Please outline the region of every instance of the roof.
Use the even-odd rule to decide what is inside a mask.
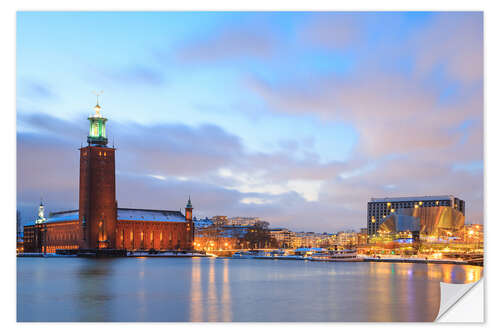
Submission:
[[[179,211],[158,210],[142,209],[118,208],[117,217],[118,220],[139,221],[148,221],[171,222],[186,222],[185,216]]]
[[[407,201],[426,201],[433,200],[431,201],[438,200],[449,200],[456,197],[450,195],[438,195],[434,196],[425,196],[403,197],[395,197],[375,198],[371,198],[371,202],[388,202]]]
[[[47,223],[56,222],[71,221],[75,221],[79,219],[79,215],[78,210],[73,210],[69,211],[64,211],[52,213],[50,215],[44,222]]]
[[[118,208],[117,215],[117,220],[136,221],[144,221],[167,222],[186,222],[185,216],[179,211],[160,210],[144,209],[122,208]],[[57,212],[50,214],[50,217],[44,222],[53,222],[74,221],[79,219],[79,210],[72,210],[70,211]]]

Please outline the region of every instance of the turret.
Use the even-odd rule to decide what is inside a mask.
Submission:
[[[105,146],[107,145],[108,140],[106,136],[106,124],[107,118],[103,117],[100,113],[101,109],[98,99],[96,105],[94,108],[95,114],[91,116],[90,115],[88,119],[90,122],[89,134],[87,140],[90,145]]]
[[[185,214],[186,220],[191,221],[192,221],[192,212],[193,208],[189,195],[189,198],[185,208]]]
[[[43,222],[46,220],[44,216],[44,206],[42,201],[40,201],[40,204],[38,210],[38,216],[35,222],[37,224],[45,223]]]

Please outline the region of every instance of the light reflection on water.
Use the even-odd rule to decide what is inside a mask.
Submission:
[[[276,321],[432,321],[438,314],[440,293],[439,282],[456,283],[468,283],[476,281],[482,277],[482,267],[453,265],[390,263],[326,263],[322,262],[237,260],[206,258],[181,259],[151,258],[82,259],[78,258],[18,258],[18,321]]]

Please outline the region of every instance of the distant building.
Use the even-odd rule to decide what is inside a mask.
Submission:
[[[334,246],[336,241],[336,235],[326,233],[304,232],[294,232],[291,236],[291,243],[293,248],[298,248],[302,247],[306,248],[317,247],[323,247],[325,248]]]
[[[190,197],[185,208],[185,215],[178,211],[123,208],[118,208],[116,199],[115,172],[115,147],[107,147],[106,126],[107,119],[100,114],[101,107],[97,104],[94,109],[96,113],[89,117],[90,125],[89,134],[87,138],[88,145],[80,149],[79,210],[59,212],[51,214],[49,218],[45,218],[44,207],[42,202],[38,210],[38,216],[34,224],[24,226],[24,252],[54,252],[58,249],[68,250],[73,249],[95,250],[100,249],[143,250],[191,249],[193,244],[194,232],[192,217],[192,206]]]
[[[463,237],[466,242],[471,244],[475,244],[482,245],[484,241],[484,228],[483,224],[466,224],[464,227],[464,233]]]
[[[337,233],[337,244],[341,246],[346,247],[354,246],[358,244],[358,234],[354,231],[343,231]]]
[[[210,227],[214,225],[214,221],[213,220],[208,218],[208,217],[203,218],[205,219],[201,219],[193,218],[193,220],[195,231],[198,229],[202,229]]]
[[[213,216],[211,219],[215,225],[221,226],[226,225],[228,225],[228,220],[227,216]]]
[[[263,228],[267,228],[269,227],[269,223],[265,221],[260,220],[258,217],[232,217],[228,219],[227,224],[227,225],[240,226],[254,226]]]
[[[465,216],[465,202],[459,198],[449,195],[445,196],[427,196],[405,197],[377,198],[372,198],[367,207],[367,226],[368,234],[371,235],[376,234],[379,227],[391,213],[395,213],[399,209],[408,208],[406,209],[422,207],[449,207],[460,212]]]
[[[292,239],[291,235],[292,235],[291,231],[285,228],[268,228],[269,232],[272,238],[274,238],[278,244],[278,247],[283,248],[288,248],[292,247]]]

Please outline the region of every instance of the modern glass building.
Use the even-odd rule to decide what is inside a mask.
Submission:
[[[401,214],[413,216],[415,211],[415,215],[420,215],[420,223],[424,225],[437,225],[435,219],[440,219],[442,224],[450,224],[456,222],[446,222],[442,219],[450,218],[457,219],[461,215],[453,215],[455,211],[460,212],[464,221],[465,213],[465,202],[457,197],[450,195],[445,195],[441,196],[426,196],[404,197],[380,198],[372,198],[367,205],[367,224],[368,234],[372,235],[376,233],[382,223],[392,214]],[[429,208],[431,207],[449,207],[450,210],[416,210],[419,208]],[[434,222],[428,221],[425,219],[434,219]],[[428,211],[427,215],[423,212]]]

